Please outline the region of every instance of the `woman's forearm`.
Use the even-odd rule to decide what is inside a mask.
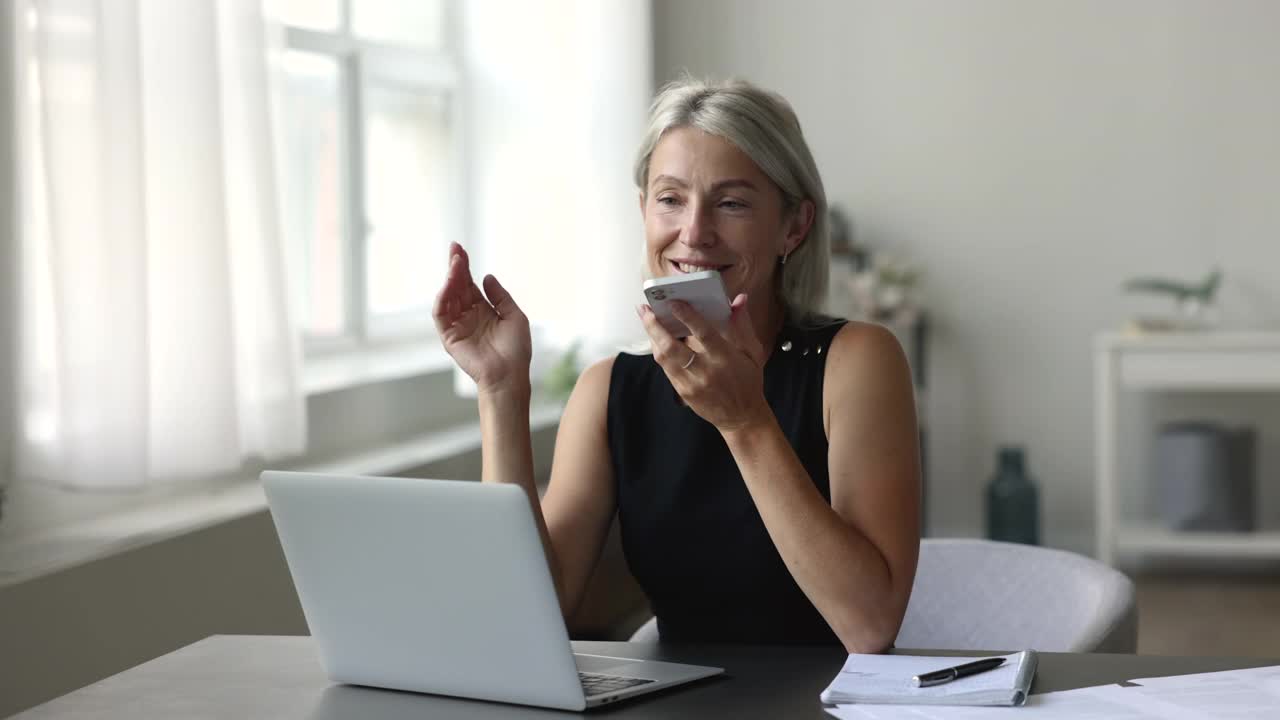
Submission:
[[[855,527],[843,520],[819,492],[775,420],[724,434],[726,440],[773,543],[794,579],[850,652],[880,652],[891,644],[902,617],[889,567],[882,553]]]
[[[531,392],[527,383],[518,387],[479,394],[478,402],[482,439],[482,481],[487,482],[502,482],[520,485],[532,494],[532,498],[536,501],[529,416]]]
[[[531,388],[527,384],[497,392],[481,392],[478,400],[482,439],[482,481],[489,483],[507,483],[520,485],[528,497],[562,609],[566,608],[560,568],[546,525],[535,481],[529,416],[531,399]]]

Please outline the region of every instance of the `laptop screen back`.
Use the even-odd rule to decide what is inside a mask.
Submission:
[[[570,644],[527,497],[518,486],[471,482],[270,472],[261,475],[271,511],[309,625],[328,673],[337,682],[580,710],[584,703]]]

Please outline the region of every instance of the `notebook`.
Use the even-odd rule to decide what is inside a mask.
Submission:
[[[1033,679],[1037,658],[1035,651],[1029,650],[1004,656],[1007,661],[1000,667],[939,685],[921,688],[913,686],[913,676],[981,659],[977,657],[957,657],[851,654],[839,673],[819,697],[826,704],[856,703],[881,704],[1020,706],[1025,702]]]

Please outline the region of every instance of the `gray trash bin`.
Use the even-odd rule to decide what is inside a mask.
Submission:
[[[1228,428],[1209,422],[1179,422],[1163,425],[1156,440],[1154,467],[1164,523],[1172,530],[1232,531],[1252,531],[1255,527],[1255,434],[1253,428]]]

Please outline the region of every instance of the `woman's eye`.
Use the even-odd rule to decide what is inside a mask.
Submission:
[[[665,196],[657,198],[656,202],[661,205],[673,206],[678,204],[677,198],[670,196]]]
[[[726,209],[735,210],[747,208],[746,204],[735,200],[722,200],[719,206]]]

